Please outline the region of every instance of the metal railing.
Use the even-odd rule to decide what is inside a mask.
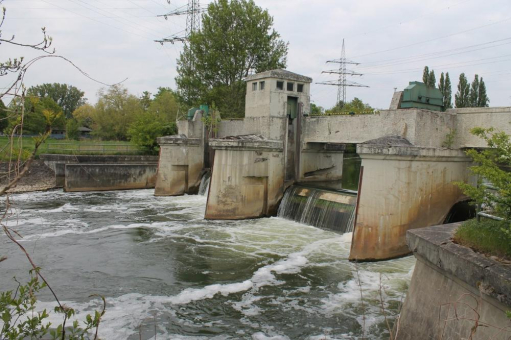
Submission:
[[[358,111],[360,112],[347,111],[323,113],[314,113],[316,114],[311,113],[310,116],[318,117],[325,116],[329,116],[348,115],[362,115],[377,114],[381,113],[377,110],[373,110],[375,111]]]
[[[482,205],[478,203],[476,210],[476,215],[478,223],[480,221],[481,217],[499,221],[503,221],[504,219],[500,217],[496,216],[484,211]],[[486,182],[481,185],[487,190],[493,191],[497,191],[497,189],[488,182]]]
[[[104,143],[106,144],[90,143],[86,144],[82,143],[46,143],[44,148],[41,148],[47,153],[63,153],[65,152],[83,154],[88,153],[111,154],[129,154],[138,153],[142,151],[139,147],[134,145],[128,144],[120,144]]]

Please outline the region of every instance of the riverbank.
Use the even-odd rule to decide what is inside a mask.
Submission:
[[[25,176],[19,181],[15,187],[11,188],[8,192],[15,193],[39,191],[43,191],[56,188],[55,173],[40,160],[34,160]],[[13,180],[22,168],[18,169],[14,167],[14,163],[9,164],[9,162],[0,162],[0,187],[5,187],[9,182]]]

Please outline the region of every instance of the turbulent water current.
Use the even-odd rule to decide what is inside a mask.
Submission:
[[[77,318],[83,321],[84,315],[100,307],[100,300],[89,295],[98,294],[106,297],[107,309],[98,332],[101,339],[318,339],[387,338],[386,318],[392,323],[406,292],[415,261],[412,257],[376,263],[353,264],[347,261],[352,233],[342,235],[279,218],[269,218],[241,221],[207,221],[203,219],[206,201],[205,196],[153,197],[153,190],[111,192],[67,193],[56,191],[11,195],[13,211],[7,222],[22,236],[21,243],[32,256],[61,300],[77,310]],[[16,288],[15,275],[18,280],[27,280],[29,265],[23,253],[2,234],[0,238],[0,256],[5,255],[9,258],[0,263],[0,291]],[[53,309],[55,303],[46,289],[38,297],[38,309]],[[60,316],[51,314],[50,321],[61,322]]]

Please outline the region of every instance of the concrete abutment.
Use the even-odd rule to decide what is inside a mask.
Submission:
[[[362,160],[363,174],[360,187],[358,213],[354,230],[350,256],[350,260],[362,261],[381,260],[403,256],[410,253],[405,241],[407,230],[442,224],[451,207],[464,197],[455,182],[468,180],[468,167],[471,161],[462,151],[430,148],[419,148],[411,146],[389,146],[360,144],[356,149]]]
[[[506,317],[506,311],[511,310],[511,273],[505,264],[477,253],[466,247],[453,243],[452,236],[459,224],[457,223],[408,231],[407,236],[407,243],[417,260],[409,288],[398,321],[394,327],[395,340],[422,339],[487,339],[506,340],[511,337],[511,320]]]

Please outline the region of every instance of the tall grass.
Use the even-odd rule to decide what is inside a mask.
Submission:
[[[486,219],[482,219],[479,223],[476,218],[465,222],[458,228],[454,236],[454,240],[458,243],[489,255],[493,255],[499,257],[511,260],[511,231],[509,222]]]

